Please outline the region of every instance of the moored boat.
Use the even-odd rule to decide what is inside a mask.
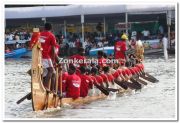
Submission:
[[[19,58],[27,53],[29,51],[25,48],[19,48],[14,50],[13,50],[6,53],[5,54],[5,58]]]

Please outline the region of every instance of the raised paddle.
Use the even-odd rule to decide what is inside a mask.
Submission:
[[[16,103],[19,104],[25,100],[26,99],[30,100],[31,98],[32,100],[32,93],[31,92],[29,93],[17,101]]]

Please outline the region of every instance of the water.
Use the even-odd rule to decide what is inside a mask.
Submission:
[[[30,68],[30,64],[31,60],[25,59],[16,60],[10,59],[6,60],[5,67],[5,118],[62,118],[60,119],[67,118],[82,118],[86,119],[101,118],[103,119],[108,118],[175,118],[175,84],[176,86],[175,79],[175,57],[171,55],[168,62],[164,61],[163,57],[157,56],[149,56],[145,58],[145,67],[146,71],[156,77],[161,82],[154,84],[150,84],[146,87],[141,90],[141,92],[138,92],[113,99],[109,99],[100,101],[92,102],[91,104],[78,106],[73,108],[69,107],[62,109],[52,109],[48,111],[43,111],[33,112],[31,106],[31,101],[26,100],[19,105],[16,104],[16,101],[22,97],[30,91],[30,76],[26,73]]]

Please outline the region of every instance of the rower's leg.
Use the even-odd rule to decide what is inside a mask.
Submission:
[[[53,73],[51,79],[51,89],[54,93],[55,92],[56,84],[56,77],[55,79],[56,75],[53,71]]]
[[[50,68],[47,68],[48,72],[43,82],[44,86],[46,89],[46,90],[50,91],[49,84],[50,80],[52,77],[53,72],[53,68],[52,67],[48,67]]]

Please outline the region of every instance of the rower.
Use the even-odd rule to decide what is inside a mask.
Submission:
[[[76,70],[76,68],[72,65],[69,66],[68,74],[69,74],[66,79],[66,97],[75,99],[80,97],[80,91],[81,81],[80,77],[75,74]]]
[[[91,69],[90,68],[86,68],[86,74],[89,79],[89,85],[88,96],[94,96],[95,95],[95,91],[94,84],[95,81],[93,76],[91,76]]]
[[[50,54],[50,52],[51,46],[54,52],[52,55],[55,55],[55,58],[58,63],[59,61],[59,57],[55,54],[56,40],[56,39],[53,33],[51,32],[52,26],[50,23],[45,23],[44,27],[44,31],[40,33],[40,40],[43,51],[42,49],[42,64],[44,69],[48,69],[46,70],[48,71],[46,76],[43,82],[44,86],[48,92],[49,90],[50,92],[50,86],[51,86],[49,82],[53,75],[55,77],[55,70],[53,66],[52,60]],[[55,78],[54,78],[51,83],[55,83]]]
[[[85,59],[86,61],[86,57],[83,55],[85,55],[85,51],[84,48],[80,47],[79,49],[78,47],[78,54],[76,54],[72,56],[70,56],[70,59],[73,59],[74,61],[73,65],[77,68],[80,68],[82,66],[86,66]]]
[[[98,53],[98,67],[99,65],[101,69],[103,67],[106,66],[106,59],[103,57],[107,55],[102,51],[98,51],[97,55]]]
[[[80,96],[82,97],[86,97],[88,94],[89,87],[90,81],[89,77],[86,75],[86,68],[83,66],[80,67],[80,72],[81,72],[79,76],[81,80],[80,92]]]
[[[68,74],[66,67],[65,69],[65,64],[62,69],[62,96],[65,97],[66,97],[66,78],[67,80]],[[60,93],[61,89],[61,82],[60,78],[61,80],[60,76],[60,72],[59,74],[59,78],[58,81],[59,79],[58,84],[58,90]]]
[[[110,72],[109,66],[104,66],[106,67],[103,67],[104,74],[108,77],[107,78],[109,86],[108,88],[118,89],[117,88],[117,86],[114,82],[115,78],[113,76]]]
[[[94,84],[98,84],[100,87],[104,88],[103,83],[103,78],[101,76],[97,75],[98,71],[99,70],[95,67],[94,66],[91,70],[92,79],[94,80]],[[101,93],[101,91],[99,89],[95,88],[95,93],[96,95],[100,95]]]

